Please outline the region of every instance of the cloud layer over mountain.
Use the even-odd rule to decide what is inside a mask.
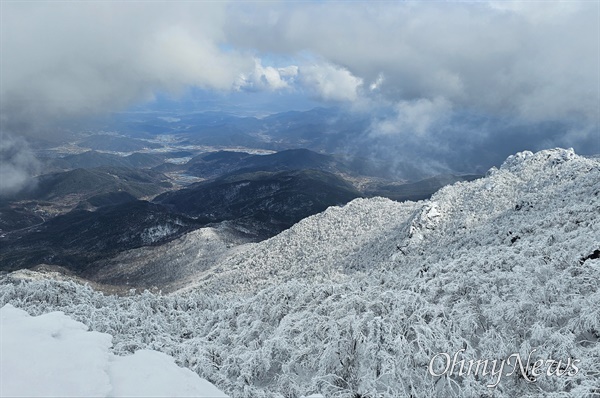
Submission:
[[[391,159],[390,147],[395,154],[436,159],[445,166],[461,144],[461,158],[474,156],[479,144],[493,154],[495,148],[510,147],[497,156],[499,161],[516,150],[571,146],[581,151],[600,152],[599,5],[593,2],[489,2],[470,3],[362,2],[238,3],[174,2],[131,3],[101,2],[10,2],[2,5],[1,112],[2,129],[11,133],[47,136],[55,129],[48,127],[72,118],[121,110],[164,93],[177,96],[191,86],[220,94],[237,91],[300,94],[328,105],[333,104],[374,116],[370,129],[356,138],[363,145],[370,142],[370,155]],[[543,135],[531,126],[545,124]],[[281,102],[281,96],[273,96],[273,102]]]
[[[3,5],[2,42],[3,116],[11,120],[23,113],[45,110],[44,116],[118,109],[131,102],[151,98],[155,90],[178,90],[190,85],[219,90],[238,89],[241,76],[253,76],[254,88],[282,89],[297,85],[306,86],[324,99],[357,101],[360,97],[398,102],[401,108],[406,102],[446,100],[460,108],[470,108],[492,113],[517,115],[526,120],[543,120],[561,118],[598,119],[598,5],[584,2],[535,4],[503,3],[368,4],[340,2],[276,4],[153,3],[140,8],[134,4],[104,3],[8,3]],[[289,65],[267,65],[272,56],[286,56]]]
[[[598,4],[572,2],[526,3],[438,3],[428,4],[354,3],[327,2],[310,6],[303,4],[281,6],[267,12],[254,10],[249,19],[247,10],[237,12],[236,24],[228,29],[230,41],[244,47],[256,48],[262,51],[289,54],[309,49],[367,82],[373,83],[383,76],[377,91],[390,101],[416,101],[423,99],[445,98],[460,107],[474,108],[484,112],[516,114],[528,120],[545,120],[549,118],[580,117],[598,118],[598,78]]]

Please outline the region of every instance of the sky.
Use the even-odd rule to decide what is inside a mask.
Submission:
[[[436,161],[451,164],[459,143],[468,143],[459,158],[477,157],[476,151],[494,156],[494,149],[540,149],[556,146],[573,147],[579,152],[600,153],[600,3],[595,1],[362,2],[324,1],[281,2],[171,1],[123,2],[1,1],[0,116],[4,141],[0,147],[6,167],[9,152],[23,154],[21,137],[51,137],[65,121],[83,119],[151,103],[165,95],[177,100],[195,92],[203,98],[234,98],[255,104],[256,115],[315,106],[334,106],[373,119],[357,141],[373,145],[373,156],[383,156],[386,148],[427,159],[428,148],[436,147]]]

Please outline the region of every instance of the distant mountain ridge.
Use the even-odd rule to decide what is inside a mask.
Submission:
[[[133,138],[103,134],[97,134],[85,139],[79,143],[79,146],[91,148],[93,150],[98,150],[122,152],[132,152],[150,148],[160,148],[159,144],[154,143]]]
[[[0,253],[0,270],[27,268],[43,263],[63,266],[79,273],[84,272],[93,261],[113,256],[121,251],[142,246],[164,243],[201,226],[201,222],[181,215],[171,213],[163,206],[145,201],[127,201],[111,206],[101,207],[94,212],[77,209],[66,214],[55,217],[36,227],[8,234],[0,243],[4,248]]]
[[[188,162],[189,166],[186,171],[190,174],[207,178],[212,178],[233,173],[263,171],[273,172],[282,171],[314,169],[334,173],[339,172],[351,173],[352,171],[344,164],[331,155],[320,154],[306,149],[290,149],[266,155],[251,155],[243,153],[222,151],[199,155]]]
[[[0,238],[0,243],[7,248],[0,253],[0,268],[4,270],[31,267],[42,263],[63,266],[77,273],[88,272],[96,261],[107,259],[125,250],[162,244],[175,239],[192,230],[226,221],[253,240],[259,240],[271,237],[306,217],[324,210],[329,207],[346,203],[361,195],[349,184],[332,174],[313,170],[305,170],[274,173],[262,172],[231,175],[225,178],[199,183],[188,188],[163,194],[155,198],[153,203],[137,200],[127,190],[119,191],[104,189],[97,195],[98,181],[81,179],[81,175],[88,177],[95,176],[92,171],[79,169],[72,172],[63,173],[81,183],[76,187],[79,194],[89,189],[88,197],[80,197],[81,202],[76,209],[36,225],[21,216],[21,222],[28,228],[8,232]],[[144,179],[143,171],[125,169],[125,176]],[[50,184],[52,194],[67,194],[59,184]],[[136,186],[130,183],[129,190]]]
[[[34,186],[31,190],[23,192],[17,199],[21,200],[25,199],[50,200],[61,200],[68,195],[77,195],[82,199],[103,193],[123,191],[128,193],[135,197],[153,196],[164,191],[172,186],[167,177],[159,173],[146,170],[138,170],[131,168],[108,166],[102,166],[93,168],[79,168],[63,172],[48,174],[37,177]]]
[[[373,166],[358,160],[323,154],[306,149],[292,149],[265,155],[255,155],[243,152],[227,151],[208,152],[194,157],[185,164],[169,164],[179,172],[192,173],[207,180],[176,191],[170,177],[146,166],[165,161],[167,156],[189,155],[189,152],[169,152],[160,155],[137,153],[127,156],[119,156],[91,151],[77,155],[71,155],[55,160],[69,166],[107,164],[115,163],[119,166],[82,167],[38,176],[34,187],[0,206],[0,241],[9,248],[0,255],[0,268],[29,267],[42,263],[64,266],[78,272],[97,262],[100,267],[110,258],[124,251],[167,243],[195,229],[215,226],[226,221],[230,228],[244,235],[244,240],[257,241],[269,238],[290,227],[304,218],[360,197],[384,196],[401,201],[425,199],[443,185],[463,180],[471,180],[479,176],[440,176],[408,185],[361,174]],[[163,231],[158,240],[140,238],[148,231]],[[122,223],[124,215],[134,224],[127,226]],[[150,205],[137,199],[153,200],[157,206]],[[73,223],[73,230],[68,230],[68,223]]]
[[[418,181],[399,184],[392,184],[384,182],[366,187],[363,191],[367,196],[380,196],[399,201],[416,201],[428,199],[436,192],[443,187],[457,182],[466,181],[472,181],[483,177],[477,174],[457,175],[444,174],[435,176]]]
[[[173,188],[169,178],[162,174],[151,170],[137,169],[126,167],[102,166],[91,168],[79,168],[66,171],[44,174],[33,179],[31,186],[15,195],[0,199],[0,234],[25,228],[47,221],[51,218],[68,212],[76,208],[92,210],[98,207],[113,205],[142,198],[149,198]]]
[[[106,166],[109,167],[148,168],[158,166],[164,162],[163,157],[154,154],[140,153],[134,153],[127,156],[123,156],[91,150],[78,154],[67,155],[61,158],[47,159],[49,169],[57,171],[81,168],[87,169]]]
[[[344,180],[330,173],[317,170],[292,170],[294,171],[270,172],[262,171],[227,175],[214,180],[198,183],[182,190],[165,193],[155,198],[155,202],[168,206],[175,212],[192,217],[200,217],[216,222],[228,220],[236,220],[245,224],[250,229],[256,229],[257,236],[268,237],[273,236],[309,215],[324,211],[327,207],[346,203],[362,195]]]

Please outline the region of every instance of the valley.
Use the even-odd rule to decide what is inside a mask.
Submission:
[[[6,271],[50,265],[96,282],[142,289],[157,286],[167,291],[182,287],[209,266],[174,267],[172,252],[188,250],[189,242],[197,242],[194,233],[208,233],[206,248],[222,253],[273,237],[307,217],[362,197],[387,197],[398,201],[426,199],[441,187],[455,182],[476,179],[479,175],[442,175],[414,182],[392,175],[391,171],[371,160],[344,155],[320,153],[306,148],[276,150],[274,128],[313,129],[316,122],[311,117],[330,117],[329,111],[317,110],[312,112],[287,113],[263,119],[233,117],[218,113],[196,114],[190,119],[180,115],[168,123],[171,133],[159,117],[156,133],[144,123],[146,131],[137,137],[131,123],[129,137],[115,133],[86,131],[79,140],[37,151],[47,173],[37,176],[26,189],[13,196],[0,198],[0,242],[4,249],[0,253],[0,269]],[[235,124],[235,131],[259,131],[263,143],[252,148],[227,145],[227,138],[217,146],[198,145],[203,133]],[[290,135],[298,140],[285,145],[309,144],[314,150],[320,146],[306,139],[317,135]],[[215,260],[199,254],[198,264]],[[117,271],[122,262],[130,263],[131,269]],[[189,123],[203,122],[190,131]]]

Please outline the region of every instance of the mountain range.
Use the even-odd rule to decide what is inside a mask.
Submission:
[[[304,149],[295,149],[260,155],[234,151],[214,151],[190,157],[190,152],[172,151],[158,154],[136,153],[126,156],[91,151],[52,160],[52,165],[66,170],[40,175],[29,188],[16,196],[2,199],[0,205],[0,242],[5,248],[0,254],[0,269],[8,270],[45,264],[59,266],[79,274],[93,275],[107,273],[99,269],[120,253],[146,246],[154,247],[175,240],[194,229],[214,227],[226,222],[227,235],[244,237],[240,242],[254,242],[272,237],[303,219],[333,206],[342,205],[358,197],[383,195],[397,200],[424,199],[443,185],[479,176],[443,176],[411,184],[363,174],[365,164]],[[204,181],[184,186],[172,178],[173,173],[193,176]],[[148,275],[126,281],[141,286],[157,283]],[[183,156],[187,163],[165,163],[169,156]]]
[[[600,161],[578,156],[571,150],[555,149],[536,153],[522,152],[508,158],[499,169],[492,168],[485,178],[446,186],[423,202],[398,202],[383,198],[358,198],[341,207],[334,206],[301,221],[270,239],[229,248],[215,230],[195,230],[175,267],[197,266],[196,273],[188,273],[186,286],[170,295],[152,294],[108,296],[72,282],[54,281],[50,274],[20,271],[4,276],[0,288],[0,304],[11,303],[32,312],[61,310],[95,330],[113,333],[116,352],[145,348],[158,348],[232,396],[298,396],[315,393],[338,397],[375,396],[527,396],[552,395],[593,396],[597,393],[598,350],[600,339],[600,235],[598,219],[600,212]],[[502,374],[469,373],[461,375],[444,371],[443,353],[460,360],[505,364]],[[173,241],[154,253],[156,266],[163,259],[176,258],[177,244]],[[200,262],[202,242],[214,242],[205,249],[217,248],[218,258],[212,263]],[[532,371],[533,362],[556,364],[540,373]],[[516,357],[523,359],[522,368],[514,361]],[[60,290],[61,300],[53,299]]]

